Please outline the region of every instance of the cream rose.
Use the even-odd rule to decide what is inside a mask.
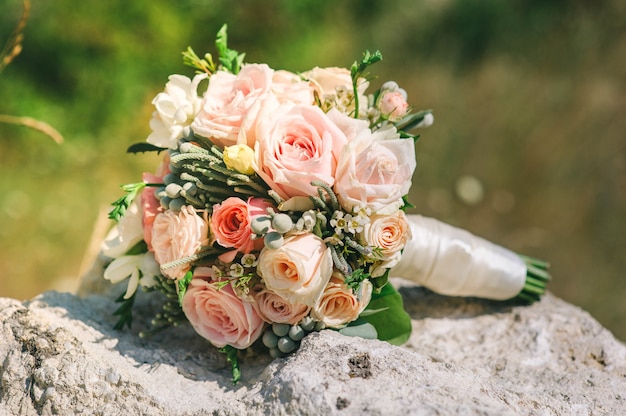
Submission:
[[[192,206],[183,206],[179,212],[167,211],[158,214],[154,220],[152,230],[152,245],[156,261],[161,265],[161,270],[164,275],[173,279],[182,278],[190,268],[189,264],[168,268],[162,268],[165,264],[191,256],[199,251],[200,247],[208,245],[208,233],[209,229],[207,221],[198,215]]]
[[[316,67],[311,70],[303,73],[302,77],[310,81],[317,94],[322,102],[322,107],[326,110],[334,108],[345,114],[353,116],[354,108],[354,102],[352,82],[350,71],[346,68],[330,67],[324,68]],[[368,101],[365,92],[369,86],[369,82],[365,78],[360,78],[357,84],[357,91],[359,96],[360,108],[360,118],[366,114]]]
[[[333,264],[330,250],[322,240],[313,234],[307,233],[285,238],[284,244],[279,249],[272,249],[264,248],[259,255],[257,270],[258,274],[262,277],[267,289],[279,295],[293,304],[299,303],[309,306],[313,306],[321,295],[332,274]]]
[[[370,222],[365,224],[363,230],[358,236],[363,244],[369,246],[381,248],[382,259],[379,259],[371,276],[376,277],[383,274],[385,270],[394,266],[400,261],[401,255],[401,251],[411,238],[411,230],[406,217],[403,211],[399,210],[390,215],[374,215],[370,217]]]
[[[202,278],[194,278],[190,283],[183,299],[182,307],[183,311],[197,333],[219,348],[229,345],[239,349],[247,348],[258,339],[262,333],[264,322],[259,315],[254,304],[246,302],[237,297],[230,283],[218,290],[214,284]]]
[[[156,107],[149,124],[153,132],[147,137],[147,142],[159,147],[176,149],[178,140],[189,133],[189,127],[200,109],[201,101],[197,94],[197,89],[200,82],[206,78],[206,74],[195,75],[193,80],[181,75],[171,75],[164,91],[158,94],[151,103]]]
[[[346,88],[352,91],[352,80],[350,72],[347,68],[333,67],[319,68],[321,67],[316,67],[308,71],[302,73],[302,78],[309,80],[313,85],[317,92],[322,97],[335,94],[338,88]],[[365,79],[361,79],[357,86],[358,91],[360,94],[364,94],[370,84]]]
[[[311,310],[311,317],[316,320],[323,322],[328,328],[340,328],[357,319],[360,314],[371,301],[372,286],[368,279],[362,282],[360,290],[360,301],[349,287],[345,285],[343,275],[336,271],[332,276],[324,291],[322,296]]]
[[[270,67],[264,64],[249,64],[243,66],[238,76],[221,70],[211,76],[208,88],[204,96],[200,112],[190,126],[196,134],[208,138],[217,145],[222,147],[238,144],[245,144],[254,148],[255,137],[254,130],[257,119],[262,109],[262,105],[271,90],[273,71]],[[276,98],[268,101],[267,105],[278,105]]]
[[[338,159],[342,148],[348,142],[345,135],[317,106],[296,106],[284,113],[277,113],[274,120],[261,123],[257,135],[258,139],[255,150],[255,169],[265,182],[284,199],[296,196],[317,195],[317,188],[311,185],[311,181],[323,181],[332,187]]]
[[[306,316],[307,316],[311,308],[303,304],[292,303],[277,294],[266,289],[263,289],[255,295],[259,313],[263,320],[269,323],[287,323],[292,325],[296,324]]]
[[[392,126],[372,132],[368,130],[362,131],[343,149],[336,173],[335,191],[342,206],[349,211],[356,207],[368,207],[373,213],[386,214],[393,213],[403,205],[402,197],[407,194],[411,186],[411,180],[416,164],[413,140],[407,139],[400,139],[398,133]]]

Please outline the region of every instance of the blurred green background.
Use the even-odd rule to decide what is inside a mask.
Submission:
[[[170,73],[193,74],[182,63],[180,52],[190,45],[199,53],[212,52],[215,33],[224,22],[229,24],[230,47],[247,52],[247,62],[267,62],[270,66],[298,71],[317,66],[347,66],[366,49],[381,49],[385,60],[371,69],[379,77],[374,84],[393,79],[407,90],[415,108],[432,108],[436,125],[424,131],[417,145],[418,165],[411,197],[417,211],[463,228],[519,252],[550,260],[554,278],[549,287],[554,294],[587,310],[624,341],[626,337],[626,153],[626,5],[624,1],[456,0],[325,1],[321,0],[242,1],[210,0],[112,0],[108,1],[32,0],[31,15],[24,33],[23,51],[0,75],[0,113],[33,117],[53,125],[66,139],[61,146],[34,130],[0,123],[0,296],[27,299],[47,289],[74,290],[106,228],[108,205],[122,194],[118,185],[138,181],[141,171],[156,169],[156,155],[126,155],[125,147],[148,137],[152,98],[162,89]],[[0,0],[0,40],[5,41],[21,16],[20,0]]]

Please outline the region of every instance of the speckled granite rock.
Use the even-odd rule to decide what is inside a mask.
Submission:
[[[262,350],[248,352],[241,360],[243,380],[234,387],[230,381],[230,371],[224,357],[188,327],[174,328],[145,341],[135,336],[147,319],[140,314],[146,306],[139,303],[134,330],[121,332],[112,329],[115,319],[110,315],[115,306],[109,296],[90,294],[83,286],[82,297],[49,291],[26,303],[0,298],[0,415],[88,415],[392,415],[617,415],[626,410],[626,347],[585,312],[548,294],[541,302],[527,306],[470,299],[446,298],[396,280],[413,320],[413,336],[403,348],[382,342],[345,337],[328,330],[306,337],[296,355],[272,361]]]

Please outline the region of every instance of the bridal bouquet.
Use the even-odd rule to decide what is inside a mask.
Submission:
[[[533,302],[544,291],[548,276],[545,263],[519,256],[466,232],[431,219],[405,213],[411,180],[416,165],[414,128],[429,126],[434,121],[430,111],[413,111],[402,88],[390,80],[371,92],[368,67],[382,59],[380,52],[367,52],[349,68],[315,68],[298,74],[260,64],[244,63],[245,55],[228,48],[225,25],[216,36],[217,63],[209,53],[200,59],[190,47],[183,55],[186,64],[196,69],[196,76],[171,75],[163,91],[152,100],[155,108],[150,124],[152,131],[146,142],[130,146],[129,152],[153,151],[162,156],[157,171],[144,174],[141,182],[122,186],[126,194],[115,202],[109,217],[118,222],[104,241],[103,253],[111,259],[103,275],[114,284],[128,279],[127,291],[119,298],[117,329],[131,325],[133,304],[139,288],[164,295],[163,310],[156,311],[151,330],[142,332],[142,336],[188,321],[199,335],[227,354],[235,381],[240,377],[236,354],[259,340],[275,358],[293,352],[307,333],[325,328],[400,344],[408,339],[412,325],[397,291],[387,282],[390,275],[410,279],[442,294],[503,299],[518,297]]]

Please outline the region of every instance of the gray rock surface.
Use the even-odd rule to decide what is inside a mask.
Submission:
[[[330,330],[306,336],[298,352],[288,358],[272,360],[260,348],[241,356],[242,381],[234,387],[230,380],[230,370],[223,356],[186,326],[167,330],[148,340],[136,336],[149,319],[141,313],[150,308],[150,302],[139,303],[132,331],[113,331],[115,306],[110,295],[88,295],[89,289],[82,288],[83,297],[48,291],[28,302],[0,298],[0,415],[206,415],[617,415],[626,413],[626,347],[585,312],[548,294],[541,302],[528,306],[479,300],[442,297],[396,279],[413,321],[413,336],[402,348],[379,341],[345,337]]]

